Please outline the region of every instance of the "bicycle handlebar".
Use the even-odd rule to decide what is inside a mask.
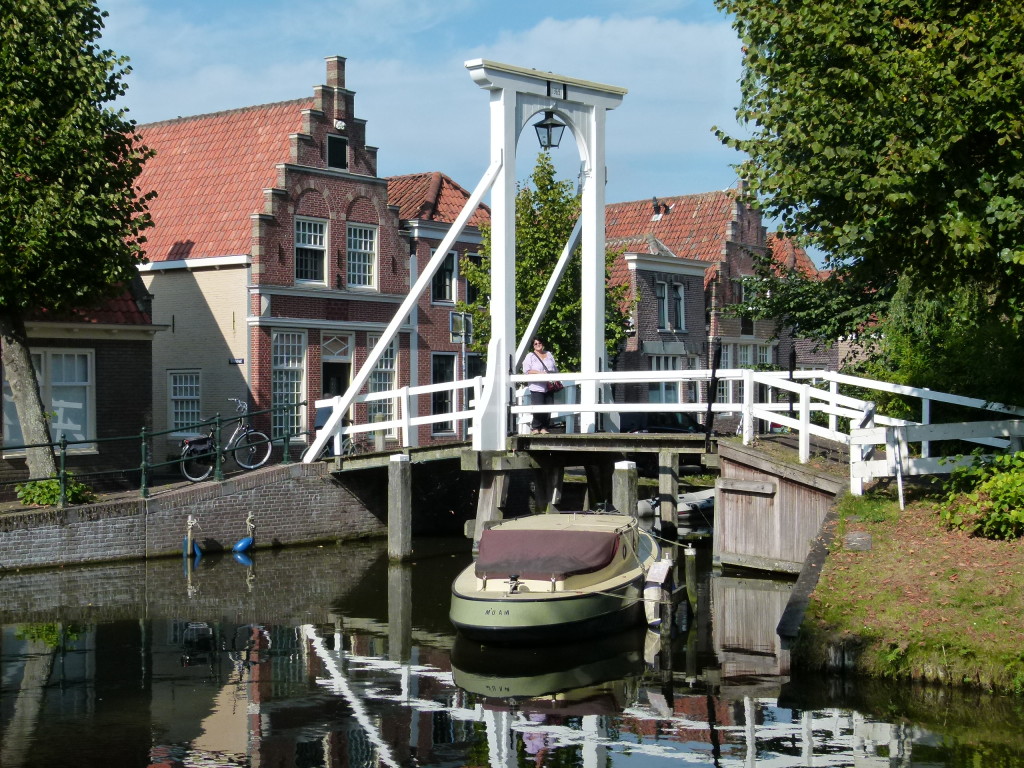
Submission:
[[[248,407],[246,402],[238,398],[227,398],[227,401],[236,403],[236,411],[243,414],[247,413]]]

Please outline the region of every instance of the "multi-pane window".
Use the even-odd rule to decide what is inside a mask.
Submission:
[[[453,250],[447,254],[438,270],[435,274],[432,281],[432,302],[453,303],[456,299],[454,288],[456,284],[456,272],[457,254]]]
[[[196,429],[198,424],[202,421],[200,410],[201,406],[201,379],[199,370],[169,372],[168,390],[169,394],[170,422],[171,429],[177,432],[182,432]]]
[[[753,352],[753,345],[742,344],[737,346],[738,356],[737,366],[741,368],[748,368],[752,366]]]
[[[684,291],[684,285],[678,284],[673,286],[672,296],[674,315],[676,319],[676,330],[681,331],[686,331]]]
[[[732,368],[732,345],[726,344],[721,344],[721,354],[719,368]]]
[[[48,349],[31,352],[32,363],[35,370],[44,407],[50,415],[51,439],[56,442],[64,435],[70,441],[92,439],[95,434],[95,398],[94,359],[92,350],[68,350]],[[3,383],[3,420],[5,443],[9,445],[21,445],[23,438],[10,385],[5,379]],[[94,450],[95,446],[82,444],[70,447],[74,451]]]
[[[758,346],[758,364],[767,366],[771,364],[772,360],[772,350],[771,346],[765,345]]]
[[[655,292],[657,307],[657,327],[665,330],[668,326],[668,297],[667,284],[663,282],[655,282]]]
[[[306,341],[304,332],[282,331],[274,331],[272,335],[271,354],[271,380],[272,438],[282,437],[288,432],[292,438],[297,438],[302,430],[304,420],[302,410],[297,404],[303,401]]]
[[[700,402],[700,388],[697,381],[691,379],[686,382],[686,401],[691,403]],[[689,356],[684,359],[685,370],[693,370],[699,367],[699,362],[697,358],[693,356]]]
[[[325,278],[325,265],[327,248],[326,241],[326,223],[322,221],[305,219],[295,219],[295,277],[297,281],[323,283]]]
[[[650,382],[648,386],[648,402],[679,403],[679,388],[677,380],[671,382]],[[652,371],[674,371],[680,369],[680,357],[673,355],[655,355],[650,357],[650,367]]]
[[[377,228],[373,226],[350,224],[347,229],[347,284],[351,287],[374,287],[376,283],[377,239]]]
[[[434,353],[432,357],[432,383],[436,384],[454,381],[456,377],[456,355],[452,353]],[[453,390],[432,393],[432,414],[451,413],[454,409]],[[432,430],[433,434],[444,433],[450,433],[454,431],[454,423],[451,421],[432,423]]]
[[[369,388],[370,393],[390,391],[396,389],[397,371],[397,340],[393,340],[384,351],[370,375]],[[370,422],[383,421],[392,421],[395,417],[395,402],[392,398],[387,400],[373,400],[368,403],[368,416]],[[370,335],[367,340],[368,347],[373,349],[381,338],[376,335]],[[395,434],[394,429],[388,429],[389,436]]]

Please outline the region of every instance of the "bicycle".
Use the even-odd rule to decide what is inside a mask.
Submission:
[[[239,467],[246,470],[252,470],[264,465],[269,460],[272,449],[272,442],[264,433],[254,430],[247,421],[248,407],[246,402],[237,398],[227,398],[236,403],[237,424],[233,433],[225,443],[221,453],[222,461],[230,454]],[[180,464],[181,471],[184,477],[194,483],[207,479],[213,471],[216,457],[215,435],[212,429],[208,435],[183,440]]]
[[[362,440],[354,440],[351,435],[346,434],[342,436],[341,450],[340,454],[342,458],[350,457],[369,452],[370,450],[367,444]],[[321,459],[333,458],[333,446],[334,442],[332,438],[327,443],[318,458]],[[342,421],[344,426],[349,426],[352,422],[347,418]]]

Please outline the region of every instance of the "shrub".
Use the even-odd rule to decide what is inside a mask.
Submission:
[[[948,495],[940,510],[941,517],[948,526],[990,539],[1014,539],[1024,535],[1024,451],[990,456],[976,455],[972,465],[956,469],[947,484]]]
[[[51,478],[46,480],[42,480],[16,485],[17,497],[24,506],[57,506],[60,502],[60,482],[58,478]],[[87,485],[76,480],[72,475],[67,474],[65,494],[67,503],[72,505],[93,503],[97,497],[94,491]]]

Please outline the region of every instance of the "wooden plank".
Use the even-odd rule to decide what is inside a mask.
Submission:
[[[777,491],[777,483],[770,481],[744,480],[732,478],[719,478],[716,482],[716,490],[730,491],[757,494],[762,495],[774,495]]]

